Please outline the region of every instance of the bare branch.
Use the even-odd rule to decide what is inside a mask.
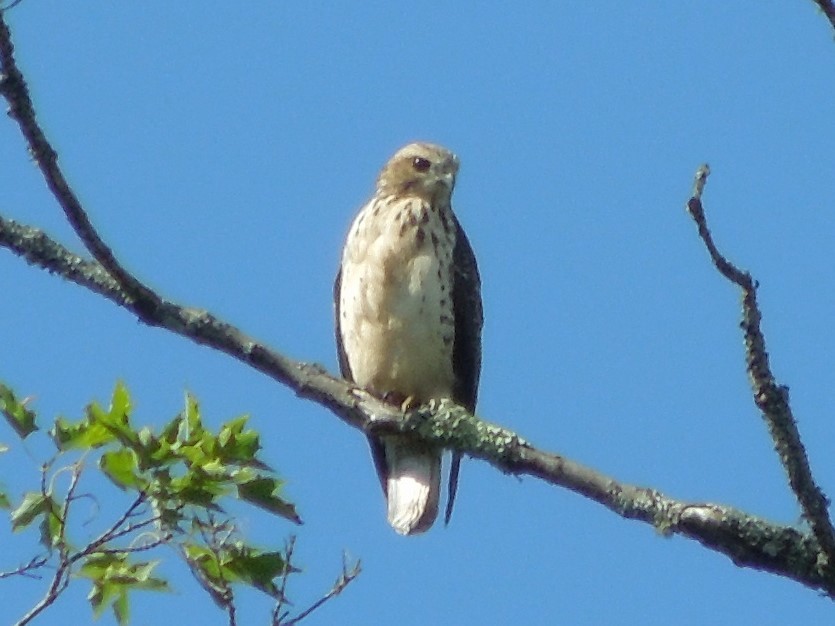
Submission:
[[[67,522],[70,510],[83,468],[83,464],[79,462],[58,471],[70,470],[71,475],[63,505],[58,513],[59,529],[56,545],[58,555],[56,569],[46,593],[15,625],[22,626],[30,622],[55,601],[68,586],[73,566],[80,560],[96,552],[133,553],[152,549],[167,542],[171,537],[171,533],[166,533],[145,544],[117,549],[101,549],[109,542],[157,522],[159,518],[153,517],[133,523],[127,522],[141,513],[137,511],[145,502],[145,494],[140,494],[119,519],[100,535],[81,550],[72,552],[66,536]],[[27,564],[11,572],[0,574],[0,579],[15,574],[27,575],[32,570],[45,566],[50,560],[50,556],[34,558]],[[46,477],[50,464],[45,464],[42,470],[41,490],[45,497],[49,496]]]
[[[13,570],[4,572],[0,572],[0,580],[14,576],[21,576],[40,579],[41,576],[32,572],[43,567],[49,562],[50,557],[48,556],[33,557],[28,563],[24,564]]]
[[[23,0],[12,0],[8,5],[4,6],[0,6],[0,12],[5,12],[19,5]]]
[[[41,171],[50,190],[58,202],[76,233],[93,256],[122,287],[125,292],[136,299],[138,306],[144,307],[158,304],[159,296],[124,269],[97,233],[77,197],[66,180],[58,163],[58,156],[37,122],[35,112],[24,77],[17,67],[10,32],[0,11],[0,92],[9,104],[9,116],[16,121],[28,145],[30,153]]]
[[[706,164],[697,169],[693,194],[687,204],[687,208],[697,225],[699,234],[705,245],[715,266],[723,276],[740,287],[742,291],[743,318],[741,324],[745,340],[747,369],[754,393],[754,401],[761,411],[775,445],[776,450],[788,476],[790,485],[813,532],[825,554],[829,570],[835,573],[835,532],[828,511],[828,500],[814,480],[796,422],[790,409],[788,388],[777,383],[771,371],[764,337],[760,329],[761,315],[757,302],[757,283],[748,272],[743,272],[725,258],[717,249],[707,225],[701,198],[709,170]]]
[[[58,563],[50,585],[43,597],[17,622],[15,626],[24,626],[30,622],[54,602],[67,587],[69,583],[72,563],[66,538],[66,524],[73,495],[77,487],[83,467],[81,463],[75,463],[71,468],[71,477],[63,507],[58,515],[60,527],[59,536],[56,541],[58,552]],[[51,496],[47,493],[45,476],[50,464],[45,464],[42,470],[42,482],[41,487],[43,495],[51,500]],[[53,515],[52,510],[46,515]]]
[[[272,612],[271,621],[272,626],[279,626],[288,613],[287,611],[283,611],[284,606],[287,601],[286,592],[289,576],[292,571],[292,561],[296,540],[295,535],[291,535],[286,542],[283,558],[285,565],[278,588],[278,598]]]
[[[15,623],[15,626],[24,626],[29,623],[43,611],[51,605],[61,593],[65,590],[69,583],[69,570],[66,562],[62,561],[58,566],[52,580],[51,584],[46,593],[19,621]]]
[[[31,264],[63,277],[113,301],[121,306],[128,308],[132,299],[125,295],[120,286],[99,263],[81,258],[36,228],[20,224],[12,220],[0,217],[0,246],[7,248]]]
[[[358,577],[361,572],[361,563],[358,559],[351,568],[348,565],[347,555],[343,554],[343,564],[341,573],[330,590],[310,606],[296,616],[286,621],[282,620],[288,615],[285,612],[283,616],[278,615],[281,604],[277,604],[276,609],[273,613],[273,626],[294,626],[303,620],[328,601],[342,593],[346,587]]]
[[[133,523],[125,525],[129,520],[139,515],[138,509],[147,502],[145,494],[141,492],[119,519],[115,521],[112,525],[84,548],[70,557],[70,563],[74,563],[83,558],[99,551],[102,546],[111,541],[127,535],[158,522],[160,517],[155,516]],[[139,550],[128,548],[113,549],[114,552],[134,552]],[[163,538],[168,533],[163,533]]]
[[[209,313],[166,303],[157,311],[164,315],[157,325],[231,355],[293,389],[300,396],[314,401],[328,408],[349,425],[365,432],[375,431],[412,432],[431,443],[448,447],[486,461],[503,471],[521,475],[528,474],[593,499],[623,517],[649,523],[667,533],[684,535],[730,557],[738,565],[764,570],[791,578],[835,597],[835,578],[819,562],[820,551],[816,540],[790,527],[779,526],[730,507],[674,500],[655,490],[625,484],[564,457],[537,449],[512,431],[480,420],[448,401],[433,404],[404,416],[399,410],[356,388],[346,381],[330,376],[318,366],[294,361],[253,340],[236,328],[219,320]],[[64,268],[90,268],[90,262],[83,261],[41,233],[36,239],[40,248],[50,251],[44,261],[25,242],[35,239],[23,239],[22,252],[34,264],[49,269],[82,286],[87,286],[96,270],[64,274]],[[95,289],[131,311],[130,301],[121,298],[118,285],[109,281],[92,280]],[[0,220],[0,245],[6,245],[8,221]],[[29,228],[15,224],[15,232]]]
[[[181,306],[160,298],[132,277],[114,259],[111,251],[100,241],[57,168],[54,153],[37,126],[24,81],[14,63],[7,29],[0,19],[0,62],[4,73],[0,87],[33,150],[48,183],[98,262],[82,259],[37,229],[0,218],[0,244],[32,263],[102,295],[138,316],[145,324],[160,327],[227,354],[294,390],[300,396],[328,408],[347,424],[365,432],[408,432],[430,444],[443,446],[483,460],[505,472],[530,475],[588,497],[625,518],[643,521],[668,534],[678,534],[698,541],[708,548],[727,555],[738,565],[776,573],[835,597],[835,576],[830,568],[832,539],[831,526],[827,531],[825,501],[806,470],[803,501],[815,534],[809,535],[789,527],[777,525],[730,507],[674,500],[655,490],[622,483],[564,457],[535,448],[512,431],[485,422],[446,400],[406,414],[326,373],[320,366],[297,362],[273,350],[207,311]],[[759,314],[755,306],[747,308],[746,340],[751,341],[749,368],[758,386],[757,401],[769,416],[777,415],[793,426],[783,388],[777,386],[770,375],[761,334],[758,329]],[[730,265],[716,250],[702,221],[700,231],[720,272],[724,267],[731,276],[751,278]],[[692,212],[701,211],[701,196],[706,170],[690,204]],[[795,463],[799,438],[780,455]],[[748,290],[753,295],[753,283]]]

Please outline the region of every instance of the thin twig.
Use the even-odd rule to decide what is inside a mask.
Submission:
[[[138,552],[156,547],[164,543],[171,537],[169,533],[150,544],[133,548],[109,549],[103,551],[100,547],[113,540],[145,527],[156,522],[158,518],[152,518],[124,526],[129,520],[137,515],[137,510],[145,501],[145,495],[141,493],[118,520],[83,549],[73,553],[70,552],[70,545],[66,537],[67,522],[74,493],[77,488],[83,465],[79,462],[71,466],[72,470],[71,477],[64,503],[58,516],[59,522],[59,535],[56,542],[58,553],[58,563],[50,585],[43,597],[15,625],[24,626],[52,604],[69,584],[72,567],[80,560],[96,552],[111,552],[115,553]],[[45,496],[49,498],[45,476],[50,464],[45,464],[43,468],[42,489]],[[41,560],[32,559],[32,567],[41,567],[49,561],[48,557]]]
[[[236,608],[233,596],[230,595],[226,608],[228,619],[228,626],[236,626]]]
[[[710,168],[704,164],[697,170],[693,193],[687,204],[688,211],[697,224],[699,235],[706,247],[715,266],[724,277],[739,286],[742,291],[743,318],[741,324],[745,340],[747,369],[754,393],[754,401],[761,411],[775,445],[776,450],[788,476],[789,483],[814,534],[828,559],[828,566],[835,574],[835,534],[828,510],[828,500],[813,478],[804,446],[789,404],[788,388],[776,382],[771,370],[764,336],[760,330],[761,316],[757,301],[757,283],[748,272],[742,271],[724,257],[718,250],[709,231],[701,198]]]
[[[25,80],[16,63],[10,31],[0,11],[0,92],[9,104],[9,116],[16,121],[28,145],[30,153],[38,165],[50,190],[62,208],[69,222],[87,249],[119,284],[127,294],[135,300],[140,308],[159,306],[160,298],[153,291],[128,272],[117,260],[109,247],[98,234],[59,166],[57,153],[45,136],[38,122]]]
[[[71,477],[59,519],[60,525],[60,542],[63,546],[67,544],[66,536],[67,522],[71,505],[74,499],[74,495],[77,488],[81,474],[83,470],[83,462],[78,462],[72,465]]]
[[[349,569],[347,561],[347,555],[343,554],[343,561],[342,572],[335,582],[332,588],[323,596],[295,617],[287,621],[273,622],[279,626],[294,626],[300,622],[331,599],[337,596],[354,580],[358,577],[361,572],[361,563],[358,559],[355,564]]]
[[[208,593],[217,606],[227,613],[229,626],[235,626],[236,620],[236,610],[234,593],[229,582],[223,576],[223,571],[219,571],[220,576],[219,580],[214,580],[207,577],[201,567],[189,556],[184,547],[180,545],[180,553],[201,587]],[[208,549],[212,551],[215,559],[218,563],[222,562],[220,548],[227,542],[234,531],[234,526],[223,523],[216,523],[211,512],[208,512],[208,518],[206,522],[195,518],[201,538]],[[219,538],[221,531],[224,536]]]
[[[59,523],[59,530],[58,537],[55,543],[58,550],[58,563],[51,582],[45,594],[16,624],[16,626],[24,626],[30,622],[54,602],[57,598],[67,587],[69,583],[72,561],[69,552],[69,545],[66,539],[66,524],[70,509],[72,496],[77,486],[83,467],[81,462],[72,465],[71,479],[64,504],[58,517]],[[45,476],[50,464],[43,464],[41,485],[42,493],[48,502],[52,502],[52,496],[47,490]],[[51,508],[45,515],[53,515]]]
[[[14,570],[4,572],[0,572],[0,580],[17,575],[36,579],[40,579],[41,575],[33,574],[32,571],[44,567],[49,562],[50,558],[49,556],[42,556],[38,557],[34,557],[27,563],[18,567]]]
[[[364,432],[379,428],[416,433],[428,443],[457,450],[490,463],[502,471],[535,476],[551,484],[567,488],[594,500],[621,516],[639,520],[698,541],[707,547],[729,556],[737,565],[760,569],[791,578],[835,597],[835,579],[819,563],[820,550],[817,542],[789,527],[775,525],[730,507],[694,504],[672,499],[656,491],[628,485],[561,456],[537,449],[513,432],[479,420],[460,407],[445,405],[415,412],[412,419],[403,420],[403,415],[386,404],[362,392],[346,381],[329,375],[317,366],[294,361],[260,343],[209,313],[167,303],[161,309],[158,325],[198,343],[226,353],[293,389],[299,396],[316,402],[330,410],[347,424]],[[132,305],[112,279],[99,273],[95,262],[85,261],[36,229],[0,218],[0,243],[39,267],[46,269],[104,296],[131,311]],[[709,507],[710,515],[695,515],[700,507]],[[681,517],[687,510],[693,515]]]
[[[0,7],[0,12],[6,12],[15,7],[19,5],[23,0],[12,0],[9,4],[3,7]]]
[[[86,546],[84,550],[77,552],[72,558],[73,563],[97,551],[100,547],[108,542],[131,533],[136,530],[143,528],[158,521],[158,517],[153,517],[134,524],[130,524],[123,528],[123,525],[130,519],[138,515],[137,510],[139,507],[146,503],[146,497],[144,493],[140,493],[130,506],[126,510],[121,517],[116,520],[112,525]]]
[[[628,485],[561,456],[535,448],[512,431],[486,423],[451,403],[413,412],[406,420],[389,406],[363,393],[344,380],[330,376],[319,366],[297,362],[272,349],[206,311],[174,304],[156,297],[144,302],[141,290],[131,291],[128,286],[139,281],[107,274],[113,269],[105,254],[100,263],[82,259],[35,228],[0,218],[0,243],[33,264],[96,292],[135,314],[146,323],[160,327],[227,354],[294,390],[298,395],[326,407],[346,423],[365,432],[379,428],[411,434],[432,445],[443,446],[486,461],[505,472],[535,476],[551,484],[561,486],[594,500],[621,516],[646,522],[667,533],[675,533],[698,541],[707,547],[730,557],[735,564],[779,574],[835,597],[835,577],[821,552],[817,531],[814,537],[786,526],[776,525],[733,508],[712,504],[690,503],[672,499],[655,490]],[[18,71],[16,77],[3,76],[0,91],[13,102],[23,80]],[[0,64],[12,59],[7,27],[0,28]],[[21,109],[17,102],[19,119],[34,120],[34,112]],[[38,160],[41,168],[49,167],[51,160]],[[24,102],[31,110],[31,101]]]
[[[150,542],[139,545],[115,548],[99,549],[91,551],[90,554],[94,552],[97,554],[133,554],[151,550],[162,545],[168,544],[174,536],[170,533],[155,537]],[[88,556],[86,552],[81,556]]]
[[[272,626],[279,626],[288,613],[287,611],[283,611],[284,605],[288,602],[286,592],[289,576],[292,571],[292,559],[295,547],[296,539],[296,535],[291,535],[286,541],[283,558],[285,565],[278,588],[279,594],[273,609],[271,622]]]
[[[69,582],[69,573],[67,563],[62,561],[58,566],[48,589],[44,596],[14,625],[17,626],[24,626],[29,623],[43,611],[52,604],[55,600],[66,588]]]

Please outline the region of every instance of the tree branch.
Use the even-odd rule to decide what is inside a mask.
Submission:
[[[68,544],[66,540],[66,526],[73,495],[77,487],[83,467],[81,463],[77,463],[70,467],[71,477],[64,503],[58,516],[59,524],[59,535],[54,542],[58,552],[58,562],[52,580],[46,593],[14,626],[24,626],[29,623],[49,606],[53,604],[58,597],[66,589],[69,584],[71,572],[72,561],[70,557]],[[45,476],[48,468],[44,466],[42,473],[42,479],[41,490],[44,497],[49,497],[51,502],[51,496],[46,488]],[[52,510],[46,515],[53,515]]]
[[[287,620],[288,612],[281,612],[284,587],[286,580],[286,571],[282,581],[282,593],[273,611],[271,622],[272,626],[295,626],[330,600],[342,593],[348,585],[356,579],[361,572],[361,564],[359,559],[349,568],[347,555],[343,553],[343,562],[342,571],[330,590],[307,608],[294,617]],[[286,554],[292,556],[292,543]],[[287,562],[289,572],[290,562],[288,557]]]
[[[677,501],[655,490],[625,484],[562,456],[537,449],[514,432],[478,419],[448,400],[432,403],[407,415],[341,379],[330,376],[320,366],[294,361],[258,342],[209,313],[165,302],[150,321],[156,325],[228,354],[293,389],[298,395],[327,407],[348,425],[366,432],[410,432],[428,442],[454,449],[492,464],[503,472],[534,476],[594,500],[623,517],[647,522],[666,534],[681,534],[731,558],[738,565],[778,573],[835,597],[835,579],[819,561],[821,555],[817,539],[791,528],[774,524],[727,506]],[[136,314],[132,300],[125,299],[119,285],[94,261],[84,261],[40,231],[0,218],[0,244],[37,266],[90,289]]]
[[[33,132],[34,113],[30,101],[19,94],[25,85],[13,61],[8,30],[0,20],[0,92],[9,102],[13,114],[31,145],[49,186],[97,261],[84,260],[37,229],[0,218],[0,245],[38,266],[105,297],[134,314],[146,324],[163,328],[225,353],[294,390],[296,394],[328,408],[347,424],[365,432],[408,432],[430,444],[443,446],[485,461],[504,472],[537,477],[553,485],[564,487],[599,503],[624,518],[644,521],[667,535],[678,534],[698,541],[708,548],[729,556],[735,564],[780,574],[835,598],[835,578],[819,545],[828,545],[829,534],[816,527],[814,535],[777,525],[727,506],[674,500],[653,489],[628,485],[559,455],[537,449],[510,430],[482,421],[449,401],[434,402],[406,415],[341,379],[328,375],[320,366],[295,361],[270,348],[208,312],[167,302],[128,274],[99,239],[58,169],[56,155],[39,131]],[[774,386],[766,397],[765,406],[784,398],[782,389]]]
[[[160,297],[127,271],[117,260],[114,254],[97,233],[77,197],[70,187],[59,166],[57,153],[45,136],[36,119],[35,111],[25,80],[16,63],[10,32],[0,10],[0,92],[9,104],[8,115],[16,121],[28,145],[30,154],[37,164],[44,177],[48,187],[58,202],[76,233],[93,256],[122,287],[126,293],[134,297],[140,307],[157,306]]]
[[[764,337],[760,329],[761,315],[757,302],[757,283],[748,272],[743,272],[725,258],[717,249],[707,225],[701,198],[710,168],[705,164],[697,170],[693,194],[686,207],[697,225],[699,234],[705,245],[715,266],[724,277],[740,287],[742,291],[743,318],[741,324],[745,338],[747,370],[754,394],[754,401],[761,411],[789,480],[790,485],[813,532],[825,554],[828,568],[835,573],[835,532],[828,511],[829,501],[814,480],[796,422],[790,409],[788,388],[777,383],[771,371]]]
[[[32,572],[45,566],[50,561],[50,555],[34,557],[28,562],[20,566],[13,570],[0,572],[0,580],[13,576],[22,576],[39,579],[41,576]]]

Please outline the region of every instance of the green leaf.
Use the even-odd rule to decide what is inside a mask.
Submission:
[[[124,445],[134,448],[138,443],[138,436],[131,426],[130,421],[131,404],[129,394],[124,384],[119,380],[111,397],[110,407],[106,413],[96,411],[91,414],[92,419],[103,426],[116,436]]]
[[[95,618],[99,618],[103,612],[111,602],[118,594],[120,589],[115,585],[109,584],[104,581],[95,581],[88,595],[88,599],[91,604]]]
[[[224,577],[231,582],[241,582],[254,587],[273,597],[280,597],[280,591],[274,582],[275,578],[283,574],[287,563],[280,552],[264,552],[238,541],[228,550],[223,552],[221,569]]]
[[[123,588],[114,601],[112,606],[118,624],[121,626],[128,624],[130,615],[128,595]]]
[[[87,407],[88,416],[76,422],[70,421],[62,417],[57,418],[52,428],[49,432],[59,450],[83,449],[87,450],[100,447],[115,440],[114,434],[94,418],[89,417],[95,414],[102,414],[98,405],[92,404]]]
[[[215,584],[223,583],[224,582],[220,575],[220,565],[214,552],[204,545],[193,543],[189,543],[184,546],[185,554],[190,563],[194,566],[198,567],[207,580]]]
[[[128,392],[123,383],[118,382],[113,392],[109,409],[105,411],[97,402],[90,403],[85,410],[85,417],[75,422],[60,417],[56,420],[50,433],[58,448],[63,451],[74,449],[90,449],[97,448],[117,440],[132,448],[138,446],[138,435],[131,427],[129,421],[131,406]]]
[[[267,466],[256,458],[256,454],[261,448],[259,433],[252,429],[243,430],[248,420],[248,416],[243,415],[228,422],[222,426],[217,437],[217,441],[220,449],[219,454],[225,461],[245,465],[253,465],[266,469]]]
[[[292,521],[297,524],[303,523],[296,511],[294,505],[279,497],[281,483],[279,479],[263,476],[238,484],[238,494],[240,498],[263,509]]]
[[[119,450],[104,453],[99,461],[99,465],[103,472],[115,485],[121,489],[136,488],[145,485],[145,481],[140,479],[137,473],[138,467],[136,453],[132,450],[123,448]]]
[[[186,393],[186,404],[180,425],[178,436],[179,441],[188,442],[194,441],[202,436],[204,430],[201,419],[198,401],[192,394]]]
[[[184,547],[186,557],[193,567],[197,568],[207,583],[216,590],[221,590],[231,583],[247,584],[275,598],[280,597],[280,591],[273,580],[283,574],[287,565],[281,553],[277,552],[264,552],[238,541],[219,548],[217,554],[208,547],[198,544],[189,544]]]
[[[0,382],[0,411],[21,439],[25,439],[30,434],[39,429],[35,424],[35,413],[25,408],[25,400],[21,401],[17,399],[12,390]]]
[[[32,523],[38,516],[49,510],[48,498],[40,492],[28,492],[24,497],[23,501],[11,514],[12,530],[17,531],[22,530]]]
[[[160,591],[166,591],[170,590],[168,583],[164,580],[151,575],[153,571],[160,561],[151,561],[153,562],[138,563],[132,567],[132,575],[135,580],[135,588],[143,590]]]
[[[0,508],[7,509],[11,508],[11,503],[7,495],[4,491],[0,491]]]
[[[214,500],[230,491],[225,480],[217,480],[203,472],[198,470],[191,470],[183,476],[172,479],[169,486],[170,498],[189,504],[213,510],[221,510]]]
[[[60,519],[57,505],[50,497],[46,502],[44,515],[39,525],[40,535],[40,541],[47,549],[51,549],[61,544],[63,540],[63,526]]]
[[[222,577],[221,565],[218,559],[218,555],[214,553],[211,549],[204,545],[193,543],[189,543],[184,546],[185,554],[186,558],[192,567],[196,567],[206,582],[216,589],[222,589],[229,581]]]
[[[158,562],[147,562],[131,563],[127,553],[95,553],[86,558],[78,573],[79,576],[91,579],[93,586],[87,597],[97,618],[108,606],[112,606],[116,618],[119,624],[126,624],[129,617],[128,592],[138,590],[166,591],[170,590],[168,583],[162,579],[150,576]]]
[[[229,600],[227,593],[228,585],[226,580],[221,576],[220,565],[216,555],[206,546],[187,542],[184,546],[184,557],[195,574],[201,585],[210,595],[215,603],[222,609],[228,606]]]
[[[112,419],[118,419],[125,422],[128,420],[132,407],[128,391],[122,380],[118,381],[114,389],[111,399],[111,404],[109,414]]]
[[[137,455],[137,460],[138,468],[142,471],[159,467],[175,459],[171,455],[170,445],[166,442],[156,437],[148,427],[143,427],[137,434],[137,441],[133,448]]]
[[[177,440],[184,419],[182,414],[177,414],[169,423],[165,425],[160,434],[160,438],[170,444],[174,444]]]

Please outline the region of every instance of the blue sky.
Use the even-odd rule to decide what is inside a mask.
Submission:
[[[739,326],[739,294],[714,271],[684,209],[696,167],[707,160],[713,169],[704,201],[718,245],[757,278],[774,373],[788,386],[814,472],[827,493],[835,494],[832,409],[835,285],[832,277],[835,47],[832,29],[811,2],[608,3],[453,4],[335,3],[75,3],[26,1],[8,15],[20,64],[68,176],[101,232],[128,267],[170,299],[210,310],[289,355],[336,370],[331,303],[332,282],[348,222],[372,190],[377,169],[400,145],[421,138],[453,148],[462,163],[453,203],[479,258],[486,316],[479,414],[518,431],[533,442],[631,483],[654,487],[681,499],[729,504],[785,524],[799,523],[799,512],[748,389]],[[76,416],[91,398],[106,400],[117,378],[134,394],[137,421],[158,425],[179,411],[186,388],[198,396],[210,425],[247,412],[263,435],[266,459],[279,470],[306,523],[300,530],[249,512],[239,522],[254,540],[275,546],[297,531],[297,562],[306,569],[290,590],[299,607],[315,600],[336,577],[343,549],[363,560],[364,574],[306,624],[660,624],[821,623],[835,615],[833,603],[791,581],[736,567],[727,559],[681,538],[667,539],[571,493],[503,474],[479,462],[465,462],[453,524],[410,539],[390,531],[365,441],[329,413],[224,356],[142,325],[115,305],[1,253],[0,374],[44,416]],[[40,227],[76,250],[82,250],[29,159],[15,126],[0,122],[0,213]],[[222,624],[224,618],[181,567],[165,565],[176,593],[135,597],[134,624],[153,624],[188,608],[180,623]],[[35,442],[0,460],[0,474],[10,492],[34,483],[44,446]],[[38,623],[47,625],[89,622],[85,583],[78,583]],[[40,597],[45,581],[2,581],[4,619],[17,618]],[[244,596],[241,623],[266,623],[270,604],[255,594]],[[28,556],[4,528],[2,570]]]

